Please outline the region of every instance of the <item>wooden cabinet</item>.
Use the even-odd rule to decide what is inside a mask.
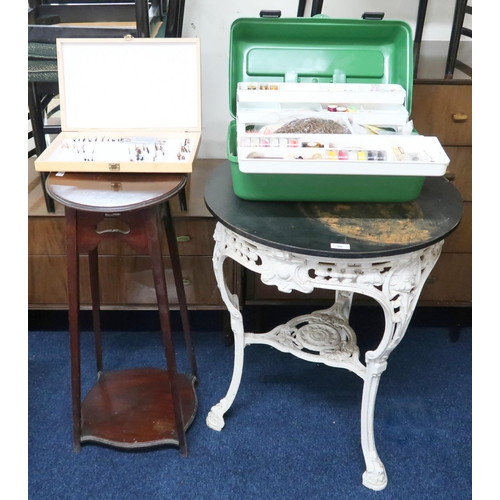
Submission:
[[[187,187],[188,211],[180,211],[177,200],[171,201],[188,306],[193,309],[200,308],[224,308],[216,282],[212,265],[213,237],[215,221],[203,205],[203,187],[206,176],[219,161],[198,161],[195,169],[197,174],[192,175]],[[38,210],[38,197],[42,203],[41,190],[38,185],[29,196],[30,206],[28,221],[28,288],[29,308],[67,308],[67,302],[64,210],[58,205],[55,214],[47,214],[45,210]],[[157,309],[152,275],[148,257],[136,253],[132,248],[120,241],[104,241],[99,247],[99,268],[101,284],[102,309]],[[166,270],[169,300],[174,307],[178,304],[165,235],[163,235],[164,262]],[[90,288],[87,259],[81,256],[81,299],[83,307],[90,307]],[[229,264],[225,269],[227,283],[231,285],[233,293],[239,284],[233,265]],[[37,185],[38,176],[34,175],[32,184]],[[105,220],[100,228],[105,229]]]
[[[458,228],[445,242],[442,255],[432,272],[422,292],[420,303],[464,305],[471,304],[472,298],[472,86],[471,81],[453,80],[445,80],[438,82],[432,81],[416,82],[414,87],[412,120],[419,133],[438,137],[450,159],[450,163],[445,176],[455,185],[460,192],[464,201],[464,216]]]
[[[452,80],[444,80],[439,83],[423,83],[415,82],[413,92],[413,109],[411,117],[413,119],[416,130],[421,134],[426,135],[437,136],[443,146],[472,146],[472,85],[456,83]]]

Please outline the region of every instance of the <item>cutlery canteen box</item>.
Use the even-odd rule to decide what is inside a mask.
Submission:
[[[198,150],[201,137],[201,100],[200,39],[157,39],[125,37],[105,39],[57,39],[58,76],[61,120],[61,132],[35,161],[36,171],[176,173],[190,173]]]
[[[248,200],[293,201],[405,202],[418,198],[426,176],[443,176],[450,161],[437,138],[420,136],[414,131],[410,120],[413,85],[413,45],[411,27],[402,21],[332,19],[325,17],[307,18],[243,18],[235,20],[231,26],[229,50],[229,109],[233,119],[228,128],[227,149],[235,195]]]

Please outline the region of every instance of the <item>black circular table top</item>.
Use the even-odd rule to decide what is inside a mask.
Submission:
[[[333,258],[370,258],[403,254],[427,247],[442,240],[458,226],[463,213],[463,201],[457,189],[443,177],[426,177],[420,196],[414,201],[402,203],[361,203],[257,201],[243,200],[234,194],[229,160],[215,168],[205,184],[205,202],[208,209],[219,222],[239,235],[272,248],[306,255]]]

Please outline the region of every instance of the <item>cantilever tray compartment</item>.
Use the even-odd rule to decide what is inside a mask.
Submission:
[[[403,126],[408,120],[409,115],[406,105],[406,92],[400,84],[363,84],[341,83],[310,83],[264,82],[239,82],[237,92],[237,117],[239,123],[266,119],[266,115],[284,118],[298,112],[307,113],[311,116],[329,118],[337,117],[341,115],[353,125],[362,124],[389,126]]]
[[[237,93],[237,153],[240,171],[245,173],[264,174],[388,175],[397,176],[438,176],[444,174],[449,160],[436,137],[424,137],[411,133],[412,128],[405,105],[406,92],[402,86],[395,84],[319,83],[239,82]]]
[[[288,143],[293,141],[296,146],[285,145],[273,147],[268,136],[261,135],[259,140],[266,140],[266,147],[240,147],[238,153],[240,172],[259,174],[302,174],[402,176],[440,176],[444,174],[449,163],[449,159],[436,137],[427,137],[416,135],[371,136],[349,135],[309,135],[301,137],[284,137]],[[303,141],[307,137],[307,142]]]
[[[123,39],[57,39],[58,67],[62,131],[35,162],[36,171],[127,172],[169,172],[184,173],[191,172],[201,138],[201,88],[199,39],[140,39],[127,38]]]

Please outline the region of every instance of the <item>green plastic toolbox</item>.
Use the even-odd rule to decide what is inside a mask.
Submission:
[[[357,89],[395,87],[400,88],[404,96],[403,111],[409,116],[411,109],[413,81],[412,29],[403,21],[334,19],[323,17],[307,18],[242,18],[234,21],[230,32],[229,65],[229,106],[233,121],[229,124],[227,148],[235,194],[242,199],[276,201],[322,201],[407,202],[419,196],[426,175],[443,175],[449,161],[436,138],[424,138],[415,134],[401,138],[407,141],[426,141],[427,146],[435,149],[436,153],[407,165],[395,161],[367,162],[330,162],[325,155],[337,154],[332,143],[317,144],[322,150],[304,149],[313,143],[298,143],[304,147],[299,152],[314,153],[321,160],[314,162],[297,155],[289,161],[267,157],[263,161],[258,150],[244,158],[241,152],[247,150],[238,143],[240,129],[246,127],[238,119],[238,107],[243,94],[249,96],[248,115],[261,111],[272,113],[290,106],[289,102],[273,103],[273,97],[280,95],[282,100],[304,100],[306,109],[314,99],[315,92],[308,89],[322,89],[326,95],[338,96],[337,89]],[[349,144],[389,140],[388,136],[370,135],[358,136],[356,131],[347,123],[351,137],[341,136]],[[265,154],[277,154],[280,148],[263,150]],[[349,113],[333,113],[338,117],[345,121]],[[321,106],[314,116],[326,116]],[[384,95],[395,100],[402,93]],[[294,92],[275,92],[271,89],[281,90],[278,86]],[[323,136],[308,136],[315,140]],[[392,149],[392,142],[388,147],[389,155]],[[261,141],[269,141],[261,134]],[[377,91],[376,97],[384,94]],[[293,106],[303,106],[296,102]]]

